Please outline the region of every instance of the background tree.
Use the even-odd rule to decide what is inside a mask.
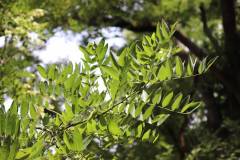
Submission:
[[[7,47],[0,48],[9,50],[9,52],[2,52],[1,63],[1,82],[2,100],[6,91],[8,96],[12,97],[16,94],[21,94],[26,92],[32,85],[34,76],[25,72],[26,79],[20,81],[16,78],[18,74],[11,74],[11,70],[17,73],[28,66],[32,66],[31,49],[26,34],[32,31],[36,32],[41,31],[41,26],[50,33],[57,27],[64,29],[70,29],[76,32],[80,32],[87,28],[91,36],[99,36],[98,30],[104,27],[113,26],[132,31],[128,38],[136,37],[154,31],[159,20],[163,18],[170,24],[174,24],[175,20],[179,22],[177,31],[173,35],[176,42],[186,47],[186,49],[181,51],[181,58],[185,59],[189,51],[200,59],[206,56],[220,56],[218,62],[211,71],[205,76],[201,78],[195,77],[192,83],[192,94],[204,100],[205,108],[199,110],[191,116],[180,117],[175,116],[161,126],[161,137],[163,143],[152,145],[146,143],[133,145],[126,145],[118,146],[116,152],[103,151],[107,156],[117,155],[121,157],[132,159],[133,156],[137,159],[159,159],[166,156],[170,159],[177,157],[189,159],[212,159],[224,159],[228,158],[236,159],[239,155],[239,143],[237,140],[239,133],[239,105],[240,101],[239,88],[239,65],[238,61],[239,57],[239,2],[234,0],[208,0],[204,2],[200,0],[190,1],[186,0],[182,1],[175,0],[171,1],[158,1],[154,0],[142,1],[131,0],[125,1],[77,1],[71,0],[54,2],[56,1],[41,1],[33,2],[24,1],[11,1],[1,2],[1,17],[6,17],[1,20],[1,35],[6,35],[10,34],[11,40],[6,40]],[[22,43],[23,41],[24,53],[14,43],[12,34],[17,36]],[[142,155],[137,152],[147,146],[152,148],[151,153]],[[189,88],[189,80],[188,83],[182,82],[181,88]],[[8,57],[16,54],[16,61],[11,57],[11,63],[7,62]],[[32,9],[40,8],[44,10],[38,10],[33,14]],[[15,20],[20,17],[21,22]],[[19,63],[21,59],[26,63]],[[32,16],[37,24],[33,23]],[[13,85],[8,82],[15,82]],[[18,85],[21,89],[16,89]],[[7,67],[10,65],[15,67]],[[28,22],[23,23],[23,20]],[[41,16],[43,12],[45,15]]]

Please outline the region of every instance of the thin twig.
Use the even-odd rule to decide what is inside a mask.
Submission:
[[[177,114],[182,115],[189,115],[190,114],[200,107],[200,105],[197,106],[197,107],[192,110],[188,112],[184,112],[186,113],[182,112],[174,111],[170,109],[158,106],[158,108],[161,108],[159,109],[164,110],[168,112]]]

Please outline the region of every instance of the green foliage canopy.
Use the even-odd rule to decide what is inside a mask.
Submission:
[[[150,35],[144,36],[141,42],[135,42],[118,53],[108,50],[108,46],[103,39],[98,44],[90,43],[85,47],[79,47],[84,55],[83,63],[79,65],[70,63],[65,66],[49,65],[46,69],[38,64],[37,69],[42,78],[42,81],[35,81],[33,91],[24,92],[20,95],[12,96],[13,102],[10,108],[6,111],[1,104],[1,118],[0,122],[1,144],[0,152],[3,159],[34,159],[43,157],[47,157],[51,159],[61,159],[62,157],[83,158],[92,158],[97,157],[101,158],[101,155],[96,155],[94,147],[98,146],[108,150],[113,146],[122,143],[126,143],[130,144],[136,141],[147,141],[154,142],[158,141],[159,135],[157,128],[172,115],[185,115],[189,114],[199,107],[201,103],[194,100],[184,93],[175,91],[169,83],[173,81],[177,83],[178,80],[189,78],[205,73],[217,58],[211,59],[204,58],[201,62],[196,57],[188,55],[188,59],[183,60],[178,54],[180,49],[173,44],[171,37],[174,32],[175,24],[169,28],[164,21],[157,25],[156,32]],[[99,78],[104,82],[105,90],[99,92]],[[27,79],[35,78],[35,76],[25,70],[24,75],[27,75]]]

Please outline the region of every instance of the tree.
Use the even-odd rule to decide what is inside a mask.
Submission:
[[[195,58],[201,59],[207,56],[220,56],[217,64],[206,77],[201,78],[197,76],[190,80],[182,78],[175,83],[168,81],[164,88],[163,95],[170,93],[170,98],[172,89],[176,95],[180,90],[183,94],[191,93],[194,97],[203,99],[206,107],[200,109],[191,116],[179,116],[174,112],[167,121],[158,128],[160,142],[153,146],[146,143],[138,143],[134,145],[118,143],[117,151],[113,153],[103,147],[99,148],[95,144],[92,150],[106,157],[116,156],[121,157],[140,157],[144,159],[144,155],[138,156],[140,150],[147,146],[152,148],[151,157],[173,159],[177,157],[189,159],[218,159],[235,158],[239,156],[238,149],[240,145],[237,140],[240,130],[238,126],[239,120],[239,72],[238,68],[239,48],[239,35],[238,26],[239,13],[236,9],[240,2],[232,0],[208,0],[203,3],[199,0],[193,1],[137,1],[133,0],[123,1],[79,1],[73,0],[54,2],[56,1],[44,1],[30,2],[26,0],[20,1],[1,1],[1,19],[0,35],[5,37],[5,47],[1,48],[1,67],[0,71],[1,83],[0,88],[2,103],[6,97],[21,97],[11,106],[29,106],[25,99],[35,99],[43,103],[42,98],[46,98],[43,107],[37,107],[42,122],[46,124],[50,121],[44,116],[49,115],[50,119],[55,119],[62,108],[57,108],[53,110],[53,106],[60,106],[64,99],[54,99],[44,94],[51,94],[51,88],[46,90],[45,85],[50,86],[55,82],[47,78],[45,83],[39,82],[38,77],[31,73],[27,72],[26,67],[31,66],[32,73],[37,68],[32,65],[37,62],[32,56],[31,52],[35,46],[28,35],[31,31],[38,33],[40,42],[44,41],[53,29],[60,26],[64,29],[70,29],[79,32],[86,28],[91,32],[103,27],[114,26],[130,30],[136,35],[147,34],[154,31],[160,18],[165,18],[170,25],[179,20],[178,30],[173,33],[174,40],[181,43],[193,53]],[[167,70],[169,63],[174,66],[180,61],[185,61],[184,66],[190,63],[186,57],[188,50],[183,50],[178,53],[180,60],[173,60],[167,61],[162,70]],[[128,46],[125,52],[110,53],[107,65],[114,65],[114,57],[117,62],[119,56],[132,48]],[[54,66],[50,67],[46,71],[39,66],[43,76],[55,76]],[[114,72],[105,68],[107,82],[113,72],[116,82],[118,76],[116,67]],[[24,147],[31,146],[37,139],[27,140]],[[16,117],[7,116],[9,119],[4,122],[14,122],[18,123]],[[144,82],[137,88],[140,92],[147,83],[142,79],[138,78]],[[190,128],[196,118],[202,119],[200,124],[195,124]],[[169,45],[174,48],[172,42],[168,42],[162,47],[168,49]],[[201,68],[206,60],[202,60],[196,67]],[[58,67],[56,73],[63,73],[64,69]],[[35,93],[37,85],[41,89],[42,93]],[[23,122],[21,117],[21,124],[28,124],[28,117]],[[95,47],[100,45],[88,45],[87,50]],[[32,98],[21,96],[27,94],[33,94]],[[142,41],[149,41],[150,35],[145,37]],[[31,122],[29,127],[33,130],[35,124]],[[2,111],[3,119],[7,115],[6,111]],[[129,45],[134,48],[137,44],[142,47],[140,43]],[[27,154],[36,148],[25,150]],[[30,117],[34,114],[34,110],[29,111]],[[131,112],[129,119],[135,121]],[[26,140],[26,134],[19,138]],[[126,155],[126,151],[131,152],[130,156]],[[112,94],[114,89],[109,91],[108,95]],[[203,119],[207,115],[207,124]],[[36,99],[35,94],[42,95]],[[93,112],[92,117],[99,115]],[[148,71],[140,70],[148,75]],[[118,124],[114,128],[123,127]],[[21,47],[16,46],[21,41]],[[86,70],[91,70],[94,64]],[[71,135],[66,134],[67,140]],[[95,60],[93,54],[89,56]],[[143,107],[143,114],[147,111]],[[153,127],[147,123],[146,127]],[[89,63],[84,61],[84,66]],[[157,94],[151,93],[150,97]],[[39,146],[40,141],[34,146]],[[69,97],[68,92],[64,95]],[[228,147],[228,151],[223,149]],[[158,149],[162,151],[154,152]],[[150,131],[147,135],[154,132]],[[147,103],[145,108],[149,107]],[[5,141],[9,143],[7,138]]]
[[[76,26],[91,26],[96,29],[100,27],[115,26],[133,31],[134,34],[143,33],[148,33],[154,30],[158,20],[164,18],[170,23],[180,21],[179,29],[174,34],[175,39],[190,50],[182,52],[191,52],[198,57],[201,58],[207,55],[216,55],[220,56],[219,63],[206,78],[195,80],[196,93],[203,97],[206,107],[200,117],[207,117],[207,124],[201,123],[201,127],[197,127],[196,132],[202,132],[202,134],[195,136],[195,131],[189,130],[186,126],[191,123],[192,119],[187,118],[187,123],[183,122],[179,130],[180,134],[176,133],[172,138],[174,145],[183,157],[190,153],[195,151],[194,147],[198,146],[200,142],[189,142],[189,138],[185,136],[188,132],[194,132],[190,135],[199,141],[203,141],[206,143],[213,139],[211,133],[214,132],[214,138],[212,146],[225,146],[221,148],[232,148],[229,146],[234,146],[232,150],[223,154],[226,158],[234,156],[239,157],[238,148],[240,144],[233,144],[230,140],[230,135],[239,136],[239,127],[233,127],[235,123],[239,124],[239,72],[239,65],[238,61],[239,57],[239,24],[239,1],[231,0],[230,1],[224,0],[219,1],[215,0],[208,0],[204,2],[200,0],[190,1],[158,1],[154,0],[146,1],[128,1],[114,1],[110,2],[102,1],[82,1],[75,4],[76,8],[68,7],[67,11],[71,14],[69,21],[64,23],[64,27],[69,27],[73,29],[80,29]],[[215,158],[219,157],[217,149],[214,150],[214,154],[210,155],[202,150],[193,155],[197,157],[202,155],[211,156]],[[209,132],[211,136],[207,138],[205,132]],[[184,139],[183,143],[179,143],[180,139]],[[230,128],[236,129],[233,132]],[[223,142],[227,145],[222,145]]]
[[[1,139],[2,143],[1,152],[3,159],[32,159],[47,156],[53,158],[60,158],[69,156],[73,158],[88,158],[97,154],[91,148],[96,146],[104,148],[108,148],[119,143],[131,143],[136,139],[149,140],[155,142],[158,138],[157,126],[161,125],[172,113],[184,115],[188,114],[199,107],[200,103],[190,100],[190,96],[185,96],[180,92],[176,94],[169,83],[171,80],[175,80],[189,78],[206,72],[216,59],[199,61],[193,57],[189,57],[189,60],[184,63],[177,54],[179,49],[174,47],[170,39],[174,32],[174,27],[168,28],[164,21],[161,25],[159,24],[155,33],[150,36],[145,36],[140,44],[134,43],[130,46],[125,48],[118,56],[110,51],[109,55],[106,55],[108,48],[103,39],[98,45],[90,43],[86,48],[80,47],[84,55],[83,63],[81,66],[70,63],[66,66],[58,67],[54,65],[49,66],[47,70],[38,64],[37,68],[41,76],[45,81],[36,82],[36,88],[29,92],[24,92],[20,95],[12,96],[14,100],[9,110],[5,111],[4,106],[1,107]],[[99,87],[98,78],[103,80],[106,90],[99,92],[98,85]],[[58,106],[52,101],[59,101],[63,99],[63,107]],[[52,146],[56,154],[52,155],[49,151]],[[33,76],[26,71],[24,74]],[[89,145],[90,149],[86,150]],[[100,144],[96,144],[98,140]]]

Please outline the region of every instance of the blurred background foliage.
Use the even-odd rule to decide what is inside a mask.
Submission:
[[[114,151],[109,151],[99,148],[95,148],[96,152],[104,155],[105,159],[134,159],[138,160],[153,159],[185,159],[189,160],[200,159],[209,159],[234,160],[240,158],[240,79],[240,40],[239,36],[240,24],[240,0],[135,0],[60,0],[56,1],[52,0],[0,0],[0,37],[4,37],[4,45],[0,49],[0,100],[2,104],[5,98],[32,92],[33,83],[38,80],[34,75],[24,71],[36,72],[36,64],[41,63],[32,53],[34,50],[43,48],[47,39],[53,35],[55,29],[66,30],[71,30],[78,34],[86,30],[88,34],[82,42],[83,44],[87,43],[89,38],[94,38],[102,36],[100,29],[111,27],[116,27],[120,29],[127,42],[138,38],[155,30],[156,24],[162,19],[166,20],[168,24],[172,24],[178,21],[177,30],[174,35],[174,40],[183,48],[182,53],[183,58],[189,51],[197,57],[201,58],[205,56],[218,56],[220,57],[211,72],[201,78],[197,77],[192,81],[192,94],[203,100],[205,107],[200,109],[190,116],[182,117],[175,116],[161,126],[160,130],[161,134],[160,141],[154,145],[146,142],[129,144],[119,144]],[[33,40],[32,34],[36,34],[37,38]]]

